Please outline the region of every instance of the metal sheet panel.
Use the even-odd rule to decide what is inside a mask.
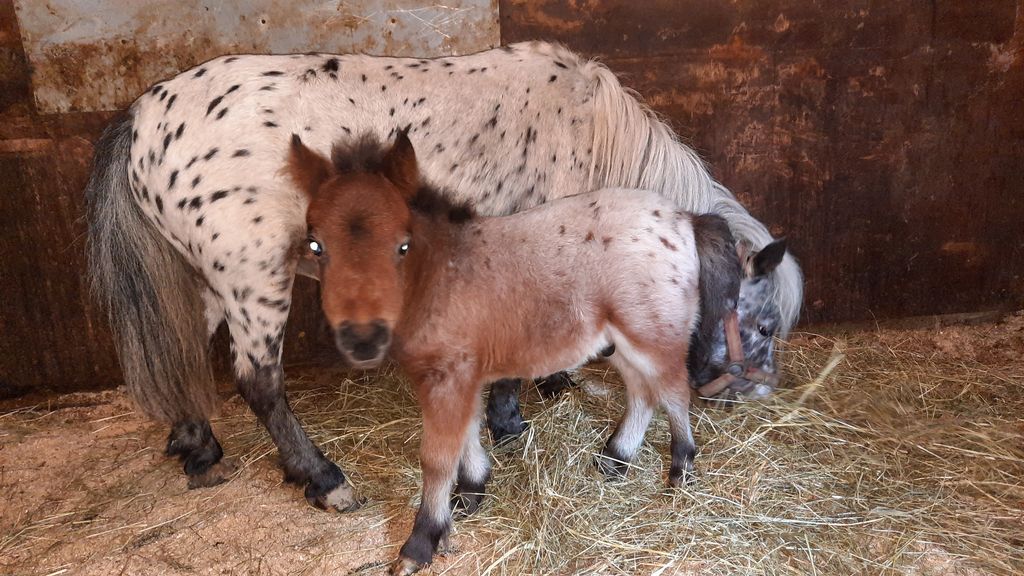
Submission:
[[[315,0],[255,0],[245,3],[185,0],[14,0],[25,50],[33,70],[33,89],[37,108],[43,113],[122,109],[149,85],[210,58],[225,53],[356,52],[400,56],[432,56],[464,54],[496,46],[499,42],[497,0],[453,0],[440,5],[404,0],[319,1]]]

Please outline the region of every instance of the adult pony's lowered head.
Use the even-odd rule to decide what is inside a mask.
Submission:
[[[471,512],[479,506],[491,466],[479,442],[480,401],[484,384],[503,378],[539,376],[575,367],[614,345],[610,360],[626,384],[627,410],[596,462],[604,474],[622,475],[637,452],[656,406],[666,411],[671,437],[670,486],[681,486],[692,470],[696,450],[689,421],[690,389],[686,360],[699,313],[720,318],[739,296],[741,266],[726,221],[715,215],[692,216],[654,192],[611,188],[557,199],[530,210],[504,217],[475,217],[420,181],[415,150],[402,130],[389,148],[368,137],[349,147],[335,147],[330,160],[307,148],[298,136],[292,137],[287,172],[309,198],[307,246],[319,263],[324,311],[342,354],[356,367],[374,367],[390,354],[414,383],[425,424],[421,446],[423,497],[411,535],[403,547],[394,573],[409,574],[430,561],[451,523],[450,493],[454,484],[457,505]],[[722,297],[700,300],[705,286]]]

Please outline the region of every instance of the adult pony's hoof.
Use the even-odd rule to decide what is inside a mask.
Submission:
[[[410,558],[404,556],[400,556],[392,567],[390,573],[393,576],[407,576],[415,573],[421,569],[424,566]]]
[[[165,454],[170,457],[177,457],[182,461],[184,471],[188,479],[188,488],[192,489],[217,485],[227,480],[237,469],[233,463],[222,464],[223,450],[213,434],[210,423],[205,421],[181,421],[173,426],[168,437]]]
[[[319,493],[314,487],[312,483],[306,489],[305,495],[308,502],[319,509],[344,513],[356,511],[365,503],[365,499],[358,497],[353,487],[346,480],[342,484],[324,493]]]
[[[493,383],[488,398],[486,413],[486,421],[494,445],[497,446],[518,437],[527,429],[527,425],[522,418],[518,398],[520,383],[518,379],[503,379]]]
[[[314,476],[305,489],[305,499],[312,505],[323,510],[342,512],[349,512],[354,511],[361,507],[365,500],[357,497],[354,489],[348,481],[341,469],[332,463],[326,470]]]
[[[570,388],[574,387],[577,385],[566,372],[558,372],[558,373],[541,378],[536,379],[535,382],[542,397],[550,399],[560,395]]]
[[[513,441],[518,438],[529,428],[529,424],[522,420],[521,415],[518,414],[508,419],[500,421],[492,420],[488,420],[488,427],[491,434],[493,445],[496,447]]]
[[[223,459],[208,467],[200,473],[188,475],[188,490],[215,486],[225,482],[237,471],[237,464],[231,459]]]

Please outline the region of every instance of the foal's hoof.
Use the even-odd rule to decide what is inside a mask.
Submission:
[[[549,399],[558,396],[567,390],[577,385],[566,372],[560,372],[543,378],[536,379],[535,382],[540,393],[543,397]]]
[[[602,474],[608,479],[620,479],[624,477],[629,467],[629,463],[619,456],[614,454],[606,447],[600,455],[596,455],[594,461],[595,465]]]
[[[407,576],[415,573],[421,569],[424,566],[410,558],[404,556],[400,556],[392,567],[390,573],[393,576]]]
[[[207,467],[203,472],[195,474],[188,475],[188,490],[215,486],[225,482],[237,471],[237,466],[233,460],[223,459]]]

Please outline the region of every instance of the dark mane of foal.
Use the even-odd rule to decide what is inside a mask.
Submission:
[[[373,133],[365,133],[359,137],[346,143],[336,143],[332,149],[331,160],[339,174],[365,173],[384,174],[387,156],[392,146],[384,145]],[[475,216],[475,212],[468,203],[455,203],[442,191],[426,183],[421,183],[414,196],[408,203],[411,210],[429,218],[446,216],[449,222],[459,224],[472,220]],[[406,131],[401,131],[400,135],[405,135]]]

